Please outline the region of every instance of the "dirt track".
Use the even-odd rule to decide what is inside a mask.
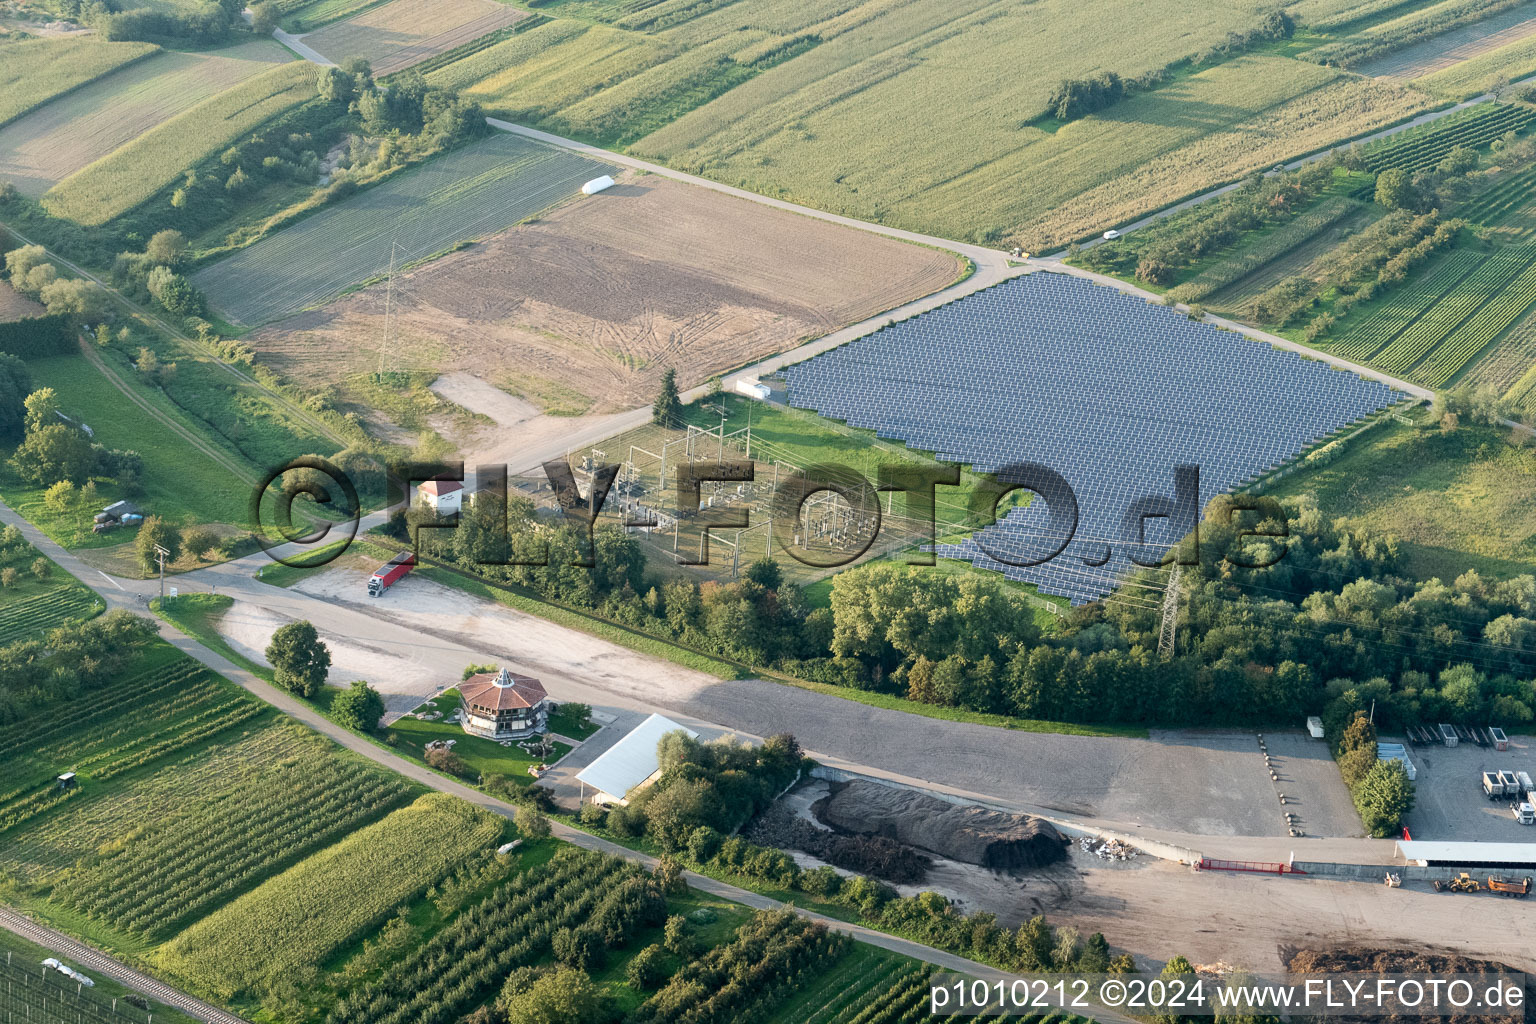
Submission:
[[[471,372],[488,383],[519,393],[548,410],[605,412],[649,403],[663,370],[675,367],[684,387],[940,289],[959,274],[954,256],[813,220],[653,175],[632,175],[605,193],[572,201],[549,215],[453,253],[394,281],[392,347],[401,367]],[[358,340],[380,338],[387,290],[379,285],[260,331],[248,339],[265,360],[290,377],[336,381],[376,360],[375,348]]]

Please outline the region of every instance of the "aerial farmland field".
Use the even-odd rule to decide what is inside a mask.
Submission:
[[[1458,100],[1474,96],[1504,81],[1524,78],[1536,71],[1536,39],[1528,36],[1517,41],[1511,42],[1415,80],[1414,85],[1440,95]]]
[[[549,407],[573,411],[612,411],[645,403],[665,368],[675,368],[686,386],[940,289],[957,278],[961,268],[953,255],[802,217],[655,175],[628,176],[607,192],[575,201],[395,279],[391,294],[389,363],[411,369],[470,372]],[[387,288],[377,285],[325,307],[272,325],[247,337],[265,363],[297,379],[341,382],[348,376],[378,367]]]
[[[0,129],[0,174],[26,195],[38,197],[67,176],[136,139],[177,114],[280,63],[292,60],[291,55],[274,41],[262,39],[207,53],[165,51],[103,76],[29,112]]]
[[[51,215],[89,226],[104,224],[154,195],[189,166],[229,145],[239,136],[315,95],[315,66],[295,61],[266,70],[180,113],[64,179],[45,194],[43,204]]]
[[[79,36],[63,39],[32,39],[0,42],[0,125],[4,125],[24,113],[92,80],[156,52],[158,47],[145,43],[107,43],[93,36]]]
[[[194,279],[213,305],[236,322],[255,325],[300,311],[356,284],[469,239],[494,233],[571,195],[586,181],[611,169],[605,165],[508,134],[500,133],[402,174],[261,241],[199,272]]]
[[[527,16],[526,12],[494,0],[397,0],[370,8],[346,20],[336,22],[303,37],[305,44],[338,63],[349,57],[363,57],[369,60],[375,74],[381,76],[400,71],[424,60],[512,24]]]
[[[1369,77],[1386,76],[1401,79],[1415,79],[1445,71],[1536,35],[1536,16],[1529,7],[1520,6],[1439,35],[1431,39],[1355,66],[1354,70]]]
[[[1313,151],[1333,140],[1386,126],[1430,105],[1422,94],[1277,57],[1247,55],[1121,101],[1109,109],[1050,132],[1036,127],[970,131],[962,119],[939,125],[898,164],[887,159],[897,110],[909,103],[910,85],[897,76],[785,123],[790,112],[781,105],[704,125],[714,103],[639,142],[634,149],[743,187],[898,226],[976,240],[1016,238],[1032,250],[1060,246],[1246,173]],[[961,166],[948,156],[957,151],[971,154]]]
[[[1124,78],[1160,72],[1257,23],[1259,9],[1242,3],[1205,4],[1198,12],[1160,0],[1139,6],[1135,30],[1104,36],[1110,9],[1098,17],[1062,0],[1020,6],[998,0],[968,0],[944,7],[892,0],[817,7],[770,2],[743,6],[626,5],[595,0],[539,10],[553,19],[428,73],[430,82],[463,90],[497,116],[631,152],[759,192],[882,223],[973,241],[1015,239],[1030,249],[1059,245],[1282,160],[1397,122],[1431,104],[1424,94],[1280,57],[1255,54],[1184,68],[1102,112],[1063,126],[1046,116],[1050,93],[1062,79],[1109,70]]]

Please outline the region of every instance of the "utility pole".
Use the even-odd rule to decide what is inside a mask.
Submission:
[[[163,604],[165,597],[165,579],[164,575],[166,559],[170,556],[169,550],[162,546],[157,544],[155,547],[155,555],[159,567],[160,585],[160,598],[163,608]]]
[[[1161,660],[1167,661],[1174,654],[1176,635],[1176,622],[1180,593],[1181,566],[1175,562],[1166,586],[1162,609],[1162,617],[1159,641],[1159,653]]]

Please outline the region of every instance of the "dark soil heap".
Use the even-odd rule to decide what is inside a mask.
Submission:
[[[1396,949],[1348,947],[1328,950],[1299,950],[1292,955],[1287,965],[1293,974],[1361,973],[1366,974],[1405,974],[1422,975],[1428,978],[1442,978],[1455,974],[1505,974],[1518,976],[1522,973],[1505,964],[1451,953],[1438,953]],[[1536,994],[1528,983],[1526,995],[1527,1008],[1509,1015],[1496,1016],[1455,1013],[1434,1017],[1385,1014],[1366,1016],[1331,1016],[1319,1019],[1334,1024],[1472,1024],[1519,1024],[1536,1018],[1529,1010],[1529,1004]]]
[[[1002,871],[1038,868],[1066,858],[1066,841],[1049,822],[1030,816],[953,803],[917,791],[861,780],[835,785],[830,796],[816,803],[814,810],[820,822],[847,833],[881,836],[949,859]]]

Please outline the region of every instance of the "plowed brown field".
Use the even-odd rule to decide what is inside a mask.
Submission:
[[[603,194],[575,199],[551,213],[396,278],[391,297],[389,340],[385,343],[386,286],[379,285],[260,330],[247,339],[273,367],[300,380],[341,382],[348,374],[380,367],[469,372],[551,409],[596,412],[635,407],[651,401],[663,370],[674,367],[684,387],[940,289],[959,276],[955,256],[804,217],[653,175],[631,175]]]
[[[349,57],[360,56],[368,59],[376,76],[394,73],[509,25],[527,16],[526,12],[491,0],[396,0],[383,6],[372,8],[342,22],[334,23],[304,37],[305,44],[338,63]]]

